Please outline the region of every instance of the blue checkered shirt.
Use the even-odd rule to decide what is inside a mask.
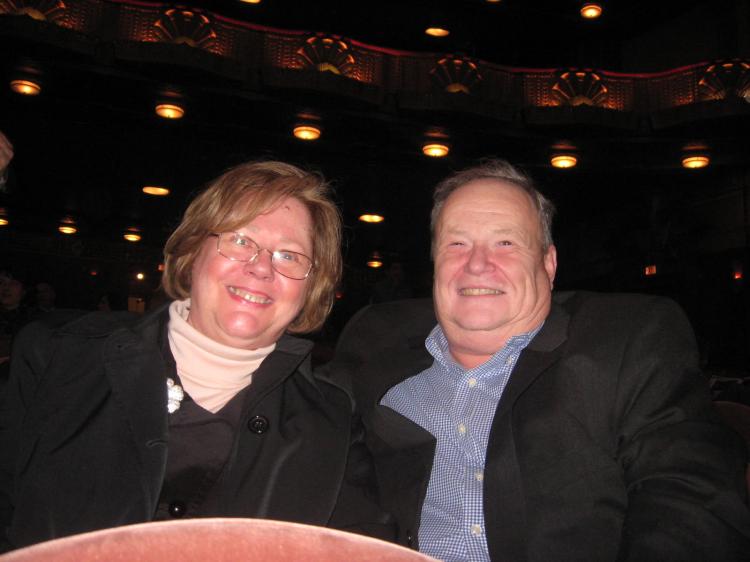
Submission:
[[[452,359],[444,333],[438,324],[426,340],[426,348],[435,359],[431,367],[391,388],[381,402],[429,431],[437,440],[435,458],[422,511],[418,537],[420,551],[447,562],[472,561],[490,561],[486,537],[483,506],[483,481],[487,445],[492,422],[497,406],[519,356],[541,327],[530,332],[513,337],[485,363],[467,371]]]

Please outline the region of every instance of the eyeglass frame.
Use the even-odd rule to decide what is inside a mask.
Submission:
[[[227,231],[229,232],[218,233],[212,232],[208,235],[217,237],[217,241],[216,250],[219,255],[228,260],[240,263],[254,263],[262,251],[268,252],[271,257],[270,263],[273,270],[280,275],[289,279],[298,280],[304,280],[308,278],[315,265],[313,259],[302,253],[289,250],[272,250],[262,247],[251,237],[235,231]],[[222,253],[220,249],[221,237],[225,234],[230,234],[240,236],[249,240],[258,248],[257,252],[251,258],[244,260],[232,258]],[[310,265],[304,277],[299,278],[290,276],[283,273],[277,269],[274,263],[274,257],[276,253],[282,251],[299,255],[309,260]]]

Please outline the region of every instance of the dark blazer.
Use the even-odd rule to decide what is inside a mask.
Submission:
[[[720,423],[710,403],[706,381],[699,373],[693,335],[686,319],[675,303],[658,297],[565,293],[558,294],[542,329],[522,353],[495,413],[488,445],[484,483],[484,507],[489,551],[493,561],[555,560],[710,561],[748,560],[750,556],[750,516],[745,504],[745,446]],[[368,444],[374,454],[383,504],[397,516],[400,541],[414,544],[433,458],[435,439],[427,431],[378,402],[389,388],[433,364],[423,342],[436,323],[430,301],[401,301],[368,307],[355,316],[342,334],[330,371],[335,375],[351,374],[354,393],[366,426]]]
[[[79,532],[150,520],[154,515],[164,477],[169,442],[166,387],[168,369],[160,347],[168,317],[166,307],[135,322],[121,314],[94,313],[58,326],[52,321],[32,324],[22,333],[14,349],[8,395],[0,415],[0,516],[8,549]],[[352,400],[344,389],[312,372],[310,365],[311,342],[284,336],[253,376],[253,386],[225,472],[217,515],[268,518],[368,531],[367,522],[380,523],[361,492],[367,477],[366,460],[352,443]]]

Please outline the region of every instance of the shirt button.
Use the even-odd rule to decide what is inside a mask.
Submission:
[[[505,363],[506,365],[510,365],[513,361],[513,359],[512,357],[508,357],[507,359],[506,357]]]
[[[469,388],[474,388],[477,384],[477,379],[473,377],[469,379],[468,380],[468,384]]]
[[[269,427],[269,423],[268,419],[264,416],[256,415],[248,421],[247,426],[251,432],[259,435],[265,433]]]
[[[474,524],[470,527],[472,535],[477,536],[481,536],[482,534],[482,529],[480,525],[478,524]]]
[[[467,429],[465,424],[462,423],[458,425],[458,432],[463,435],[464,434],[467,432]]]
[[[481,471],[476,471],[474,475],[476,480],[476,481],[481,482],[483,481],[483,471],[479,470]]]
[[[174,501],[169,504],[168,508],[168,512],[171,517],[176,518],[180,518],[184,516],[186,512],[186,506],[183,502],[179,501]]]

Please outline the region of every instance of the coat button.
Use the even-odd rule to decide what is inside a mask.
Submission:
[[[269,423],[268,419],[264,416],[256,415],[248,421],[247,428],[252,432],[259,435],[265,433],[269,427]]]
[[[412,534],[411,530],[407,530],[406,536],[407,540],[407,546],[411,548],[415,547],[414,546],[414,543]]]
[[[184,502],[178,501],[174,501],[169,504],[168,508],[168,512],[171,517],[176,518],[180,518],[184,516],[186,512],[186,506]]]

